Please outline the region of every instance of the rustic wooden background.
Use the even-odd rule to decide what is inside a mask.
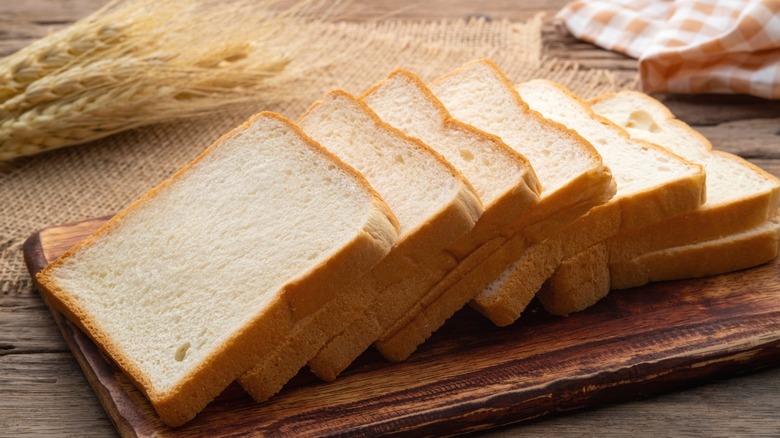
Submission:
[[[47,309],[36,293],[0,296],[0,436],[45,435],[112,436],[115,432],[56,328]],[[780,367],[640,401],[548,418],[491,432],[489,436],[623,436],[631,434],[670,436],[780,436]],[[663,99],[678,116],[701,131],[716,147],[745,157],[776,175],[780,175],[780,103],[741,96],[667,96]],[[367,2],[352,2],[345,18],[351,20],[372,19],[388,15],[399,18],[429,19],[479,16],[525,20],[543,10],[550,17],[567,1],[495,0],[489,2],[449,1],[376,0]],[[0,56],[11,53],[36,38],[86,15],[103,5],[107,0],[0,0]],[[548,23],[544,33],[546,54],[576,61],[589,68],[607,68],[622,76],[631,77],[637,72],[633,60],[560,35]]]

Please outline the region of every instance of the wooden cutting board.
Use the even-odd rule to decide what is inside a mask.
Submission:
[[[659,283],[636,289],[615,292],[587,311],[565,318],[549,316],[535,302],[515,325],[499,329],[470,309],[461,310],[405,363],[387,363],[370,350],[333,383],[320,383],[305,369],[268,403],[256,404],[236,385],[231,386],[192,421],[174,431],[164,427],[145,398],[95,345],[56,310],[51,309],[60,330],[117,430],[124,436],[212,436],[226,434],[327,435],[348,433],[366,435],[391,434],[416,435],[449,434],[478,430],[539,417],[547,414],[632,399],[686,385],[780,363],[780,265],[776,262],[756,268],[727,275],[695,280]],[[44,229],[29,238],[24,247],[25,259],[32,274],[105,222],[106,217]]]

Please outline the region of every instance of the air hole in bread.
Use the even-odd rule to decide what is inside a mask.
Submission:
[[[402,163],[401,164],[405,163],[405,161],[402,155],[401,154],[397,154],[394,156],[394,160],[398,163]]]
[[[638,110],[631,113],[624,127],[631,128],[636,128],[655,133],[660,131],[660,127],[654,120],[652,116],[647,112],[642,110]]]
[[[185,342],[187,343],[182,344],[176,351],[174,355],[175,361],[179,362],[183,361],[191,345],[189,342]]]
[[[473,160],[474,159],[474,155],[471,151],[464,149],[459,149],[459,153],[461,157],[465,160],[469,162]]]

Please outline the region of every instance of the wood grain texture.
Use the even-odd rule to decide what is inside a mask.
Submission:
[[[390,365],[369,352],[333,383],[321,383],[303,370],[281,393],[265,404],[256,404],[234,384],[192,421],[174,431],[163,426],[147,401],[87,337],[56,311],[52,312],[61,332],[117,430],[124,436],[211,436],[228,431],[239,434],[255,433],[306,436],[348,433],[374,435],[427,435],[460,433],[485,429],[585,407],[634,399],[709,379],[777,364],[780,360],[780,262],[745,271],[697,280],[662,283],[615,293],[587,311],[565,318],[552,317],[535,307],[515,325],[499,329],[474,312],[464,309],[407,361]],[[106,218],[44,229],[25,243],[25,257],[31,272],[36,272],[54,258],[98,227]]]

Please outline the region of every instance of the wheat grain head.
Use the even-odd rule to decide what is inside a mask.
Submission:
[[[274,100],[288,98],[293,89],[278,86],[285,81],[274,81],[275,87],[266,86],[265,79],[282,74],[287,63],[303,48],[290,39],[305,20],[319,20],[315,15],[323,9],[313,1],[304,0],[282,9],[279,0],[236,0],[227,2],[214,0],[134,0],[112,2],[90,16],[59,32],[54,33],[0,61],[0,161],[92,140],[142,125],[204,114],[217,108],[257,99]]]

